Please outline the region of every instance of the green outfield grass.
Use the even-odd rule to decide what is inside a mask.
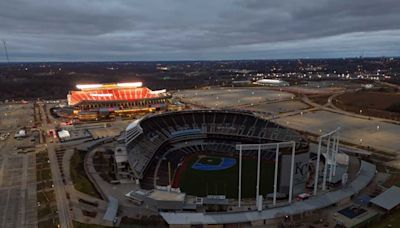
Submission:
[[[227,169],[215,171],[194,170],[191,167],[196,161],[207,164],[219,164],[222,158],[222,157],[211,156],[203,157],[195,156],[189,158],[185,167],[187,168],[181,172],[180,181],[180,187],[182,191],[190,195],[202,196],[211,195],[225,195],[229,198],[237,198],[238,190],[238,160],[233,167]],[[242,198],[254,198],[256,189],[255,190],[256,183],[257,161],[255,160],[244,158],[242,164]],[[264,195],[273,191],[274,162],[266,161],[261,161],[261,169],[260,194]]]

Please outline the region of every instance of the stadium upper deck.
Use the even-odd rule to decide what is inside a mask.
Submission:
[[[127,128],[125,134],[125,142],[128,153],[129,162],[136,178],[143,178],[147,167],[157,153],[164,153],[168,151],[162,145],[174,144],[176,148],[178,142],[184,141],[186,146],[192,145],[189,141],[196,139],[202,139],[201,143],[202,147],[206,146],[205,139],[223,139],[233,142],[233,149],[237,142],[270,142],[295,141],[298,148],[296,153],[308,152],[308,143],[299,133],[269,121],[260,118],[248,112],[243,111],[225,110],[187,110],[178,112],[170,112],[152,115],[133,121]],[[213,142],[212,144],[216,145],[221,144],[221,142]]]

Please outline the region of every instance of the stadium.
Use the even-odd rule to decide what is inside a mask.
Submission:
[[[200,197],[215,196],[230,199],[237,199],[240,185],[242,192],[238,195],[244,199],[256,199],[256,184],[260,195],[269,195],[273,192],[275,167],[278,163],[277,174],[277,193],[287,199],[290,189],[290,179],[291,161],[295,166],[292,195],[304,193],[308,174],[309,150],[309,144],[299,133],[258,117],[247,111],[221,110],[187,110],[178,112],[169,112],[149,115],[130,124],[125,131],[124,142],[132,177],[140,182],[140,187],[145,190],[158,189],[167,187],[187,195]],[[265,148],[257,147],[244,150],[240,149],[241,158],[239,155],[239,148],[243,145],[256,145],[289,142],[295,143],[295,148],[282,147],[278,150],[274,147]],[[258,160],[260,169],[256,170]],[[242,178],[237,178],[240,171]],[[277,153],[279,164],[276,160]]]
[[[76,117],[81,120],[95,120],[104,117],[112,117],[116,115],[122,116],[125,115],[132,115],[136,113],[146,113],[158,110],[166,109],[171,96],[165,89],[161,90],[153,91],[148,88],[143,86],[141,82],[129,82],[125,83],[99,84],[79,84],[76,86],[78,90],[70,91],[67,97],[68,104],[72,109],[70,116]]]
[[[377,168],[372,164],[359,159],[349,170],[350,164],[343,153],[339,155],[339,128],[320,136],[314,141],[310,141],[297,131],[282,126],[248,111],[225,109],[193,109],[175,112],[166,112],[148,115],[131,123],[122,134],[114,151],[117,173],[124,174],[125,180],[135,180],[135,188],[124,195],[136,206],[149,209],[159,214],[170,227],[191,227],[195,225],[225,225],[229,226],[281,224],[319,211],[333,205],[345,205],[371,182]]]

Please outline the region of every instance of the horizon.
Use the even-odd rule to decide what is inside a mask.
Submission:
[[[0,65],[16,64],[27,63],[128,63],[132,62],[143,63],[147,62],[152,63],[160,63],[164,62],[168,63],[179,62],[213,62],[236,61],[285,61],[308,60],[335,60],[358,59],[380,59],[378,58],[389,59],[391,58],[399,60],[400,56],[350,56],[348,57],[331,57],[309,58],[278,58],[272,59],[274,58],[256,59],[193,59],[165,60],[84,60],[78,61],[74,60],[54,61],[50,60],[46,61],[9,61],[11,62],[4,61],[0,61]]]
[[[44,0],[33,1],[21,0],[0,3],[0,39],[6,42],[10,62],[31,62],[130,61],[241,60],[266,59],[347,58],[362,56],[369,57],[392,56],[400,56],[400,33],[399,16],[400,3],[394,0],[372,1],[357,0],[349,2],[342,0],[333,0],[317,1],[301,0],[294,2],[277,0],[264,2],[249,0],[193,1],[182,2],[175,0],[162,1],[154,0],[144,2],[115,0],[106,1],[73,0],[66,2],[56,2]],[[1,44],[0,61],[7,62],[4,46]]]

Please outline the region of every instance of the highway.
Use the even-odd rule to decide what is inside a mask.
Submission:
[[[57,209],[58,211],[60,224],[62,228],[66,227],[67,228],[73,228],[72,219],[70,213],[64,185],[62,180],[61,173],[59,168],[55,151],[55,145],[52,143],[48,143],[47,146],[48,154],[50,162],[52,177],[54,186],[55,194],[57,205]],[[40,105],[42,112],[41,111],[43,121],[42,130],[46,132],[50,129],[55,127],[47,123],[46,118],[46,111],[42,105]]]

